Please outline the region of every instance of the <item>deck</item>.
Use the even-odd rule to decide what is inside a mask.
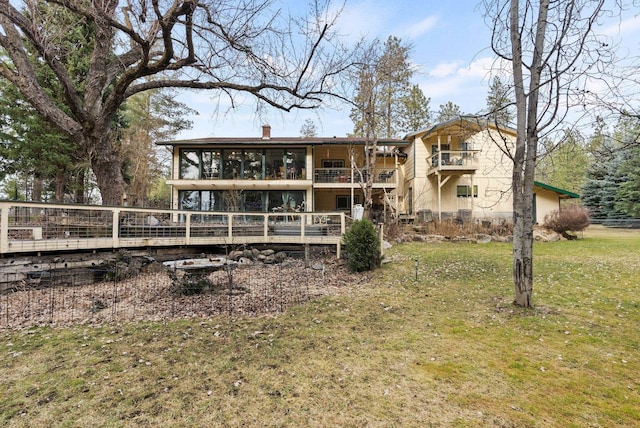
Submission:
[[[341,212],[297,212],[285,213],[209,212],[81,205],[65,205],[0,201],[0,256],[25,253],[31,253],[150,247],[237,245],[248,244],[292,244],[335,245],[338,257],[340,257],[342,236],[346,229],[346,215]]]

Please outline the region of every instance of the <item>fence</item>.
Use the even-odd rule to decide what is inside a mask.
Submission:
[[[233,315],[258,314],[282,311],[289,307],[332,292],[336,287],[336,281],[331,280],[332,286],[325,285],[327,275],[346,283],[349,276],[344,267],[316,262],[316,269],[306,268],[302,260],[288,260],[281,264],[271,265],[258,263],[228,271],[220,271],[209,274],[207,280],[208,286],[199,294],[188,294],[176,289],[171,270],[155,262],[146,266],[143,273],[127,278],[112,270],[94,271],[103,280],[90,285],[74,285],[76,279],[72,272],[52,270],[49,277],[24,281],[0,295],[0,328],[22,328],[43,325],[57,325],[119,323],[133,321],[158,321],[182,318],[203,317],[226,314]]]
[[[257,243],[280,244],[334,245],[339,258],[342,236],[346,230],[346,215],[341,212],[270,212],[211,212],[176,210],[159,210],[136,208],[50,204],[0,201],[0,255],[11,254],[106,249],[200,245],[204,246],[253,244]]]

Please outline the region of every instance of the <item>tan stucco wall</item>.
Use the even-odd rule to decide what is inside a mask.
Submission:
[[[534,187],[534,192],[536,196],[536,207],[535,218],[537,223],[542,224],[544,221],[545,216],[555,210],[559,210],[560,204],[557,193],[544,189],[538,187]]]
[[[426,176],[430,165],[428,159],[431,155],[432,145],[437,145],[440,137],[440,145],[449,144],[451,150],[462,150],[461,143],[466,142],[472,143],[471,149],[479,151],[474,155],[474,161],[477,169],[475,174],[466,174],[459,176],[451,176],[441,189],[441,212],[458,212],[458,210],[472,210],[475,218],[496,217],[511,217],[512,205],[510,188],[511,184],[511,161],[498,146],[497,142],[502,144],[503,138],[494,130],[483,130],[471,135],[465,134],[457,135],[445,129],[421,138],[416,138],[414,146],[416,163],[416,173],[413,179],[408,177],[404,186],[413,188],[415,213],[421,210],[430,210],[434,213],[438,213],[438,180],[436,175]],[[456,190],[457,185],[478,186],[478,197],[470,198],[458,198]]]

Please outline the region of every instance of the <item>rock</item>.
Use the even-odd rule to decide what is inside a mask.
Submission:
[[[242,256],[245,257],[253,259],[254,258],[254,254],[252,250],[250,249],[245,249],[243,252]]]
[[[274,257],[277,263],[280,263],[284,261],[287,257],[287,256],[286,252],[282,251],[275,253]]]
[[[536,227],[533,231],[533,237],[535,241],[542,242],[556,242],[562,239],[561,235],[549,229],[544,228],[540,227]]]
[[[234,250],[236,251],[231,251],[228,256],[229,259],[234,261],[238,261],[239,258],[243,256],[243,251],[242,251]]]
[[[384,240],[382,242],[382,248],[386,250],[387,249],[388,249],[392,248],[392,244]]]
[[[318,263],[314,263],[311,265],[311,269],[316,270],[322,270],[324,269],[324,265],[322,263],[316,262]]]
[[[241,257],[237,260],[239,264],[244,266],[248,265],[252,265],[253,263],[252,259],[245,257]]]
[[[476,234],[475,238],[477,243],[481,244],[485,244],[491,242],[492,238],[490,235],[484,234]]]
[[[261,254],[265,256],[269,256],[274,254],[276,252],[272,249],[266,249],[262,251],[261,250]]]
[[[470,237],[462,236],[458,236],[460,237],[453,237],[451,238],[451,242],[460,243],[476,243],[476,240]]]
[[[269,255],[271,256],[266,256],[266,257],[263,261],[264,264],[272,264],[276,263],[275,255]]]

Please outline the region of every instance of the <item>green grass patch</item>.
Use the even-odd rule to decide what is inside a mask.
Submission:
[[[220,318],[65,328],[41,328],[0,332],[0,426],[17,427],[85,426],[115,427],[200,426],[400,426],[631,427],[640,424],[640,371],[638,326],[640,322],[640,231],[614,231],[591,226],[578,241],[535,244],[534,309],[525,310],[512,306],[511,247],[506,244],[406,244],[394,247],[385,256],[393,261],[377,271],[376,279],[365,287],[359,286],[332,297],[316,300],[277,315],[248,318]]]

